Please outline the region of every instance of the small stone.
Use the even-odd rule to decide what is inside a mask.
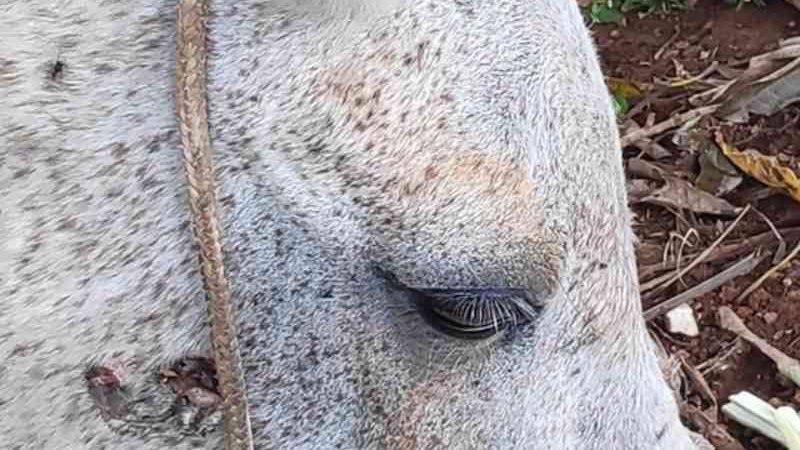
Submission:
[[[765,313],[763,317],[765,322],[770,325],[775,323],[777,321],[778,315],[775,311],[770,311]]]
[[[682,334],[689,337],[695,337],[699,335],[699,330],[693,310],[689,305],[685,304],[675,308],[667,313],[666,316],[668,324],[668,329],[671,333]]]
[[[619,30],[615,29],[609,33],[609,35],[610,37],[615,39],[620,37],[621,36],[621,32]]]
[[[797,25],[798,24],[794,21],[790,21],[787,25],[788,28],[795,28]]]
[[[776,408],[783,406],[784,406],[784,402],[780,399],[776,397],[773,397],[768,400],[768,403],[772,406]]]

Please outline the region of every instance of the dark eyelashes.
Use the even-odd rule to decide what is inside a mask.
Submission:
[[[391,287],[410,293],[416,307],[422,317],[434,328],[448,335],[463,339],[485,339],[505,330],[531,322],[538,316],[541,306],[526,289],[510,288],[487,288],[459,287],[449,288],[409,286],[402,284],[394,275],[378,268],[378,273]]]
[[[540,307],[532,302],[524,290],[496,288],[466,288],[444,289],[408,288],[415,293],[415,303],[422,316],[435,328],[444,333],[462,339],[485,339],[505,330],[531,322],[538,314]]]

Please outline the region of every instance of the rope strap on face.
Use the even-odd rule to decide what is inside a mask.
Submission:
[[[192,219],[199,250],[201,272],[208,303],[211,326],[211,339],[223,404],[225,450],[253,450],[253,442],[248,410],[244,377],[238,347],[232,301],[224,266],[219,223],[217,216],[214,174],[208,122],[208,110],[206,84],[207,49],[206,38],[207,2],[203,0],[179,0],[177,11],[177,84],[176,103]]]

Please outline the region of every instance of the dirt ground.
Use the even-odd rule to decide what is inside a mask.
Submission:
[[[696,382],[689,383],[684,394],[687,404],[714,420],[747,450],[778,450],[781,446],[726,419],[718,409],[732,393],[748,390],[775,404],[791,404],[800,409],[800,389],[778,374],[775,365],[759,352],[720,327],[717,312],[720,306],[728,305],[742,318],[750,329],[790,356],[800,359],[800,257],[772,276],[750,295],[737,302],[737,297],[776,262],[768,256],[752,273],[737,278],[690,302],[698,322],[700,335],[692,338],[668,332],[663,316],[651,321],[651,328],[670,354],[681,356],[703,376],[714,398]],[[643,17],[628,13],[626,25],[594,25],[593,29],[606,74],[630,81],[658,84],[658,80],[702,73],[714,61],[731,66],[777,47],[780,40],[800,35],[800,12],[782,1],[769,1],[766,7],[746,6],[738,10],[718,0],[701,0],[693,9]],[[750,204],[753,209],[719,246],[729,252],[717,251],[673,285],[654,295],[643,295],[643,304],[646,309],[711,277],[758,249],[771,255],[778,247],[778,239],[747,239],[757,235],[771,236],[769,220],[784,238],[786,251],[791,251],[800,239],[800,204],[788,197],[768,191],[756,181],[745,178],[744,183],[724,198],[737,207]],[[733,218],[672,211],[658,205],[636,204],[634,227],[641,244],[637,248],[641,281],[646,282],[675,268],[674,254],[696,255],[708,247],[731,223]],[[800,104],[794,104],[769,117],[752,116],[747,124],[732,125],[719,121],[712,124],[740,148],[753,148],[769,155],[779,155],[780,160],[796,168],[800,151]],[[653,112],[656,123],[691,108],[688,102],[694,91],[683,88],[663,88],[655,95],[631,100],[632,119],[643,125]],[[658,140],[671,154],[659,162],[662,166],[689,174],[697,174],[697,155],[666,137]],[[721,449],[738,447],[715,436],[707,436]],[[628,147],[625,151],[626,161],[641,154],[636,148]],[[689,422],[701,429],[700,421],[689,418]],[[714,434],[708,429],[703,429],[704,435]]]

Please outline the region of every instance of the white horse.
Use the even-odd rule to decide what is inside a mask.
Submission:
[[[594,48],[574,0],[219,0],[211,2],[209,87],[211,128],[227,258],[257,449],[535,449],[686,450],[694,448],[659,369],[642,320],[618,134]],[[175,116],[175,2],[165,0],[1,1],[0,7],[0,447],[4,449],[103,449],[218,448],[217,414],[182,400],[158,378],[159,371],[180,358],[209,355],[206,309],[191,233]]]

